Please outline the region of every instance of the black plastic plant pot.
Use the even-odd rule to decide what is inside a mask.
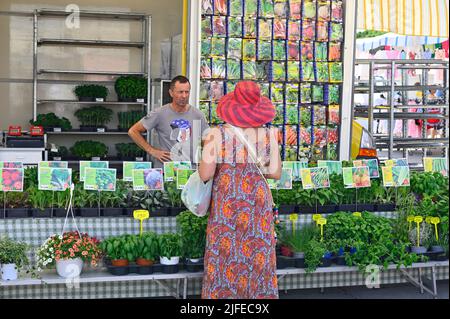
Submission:
[[[164,265],[163,265],[159,263],[155,264],[153,264],[152,269],[153,267],[153,272],[156,273],[161,273],[162,271],[162,269]]]
[[[283,269],[291,267],[295,267],[295,261],[293,257],[288,257],[280,255],[278,255],[277,258],[277,268],[279,269]]]
[[[316,213],[316,208],[311,206],[297,206],[297,213],[300,214],[312,214]]]
[[[31,209],[31,213],[32,217],[37,218],[51,218],[52,216],[52,209],[50,208],[48,208],[43,210],[37,209]]]
[[[123,214],[123,209],[121,208],[102,208],[101,211],[101,216],[107,217],[122,216]]]
[[[143,208],[124,208],[123,211],[123,215],[126,216],[133,216],[133,212],[136,210],[139,210]]]
[[[141,266],[137,265],[137,274],[144,275],[153,274],[154,268],[153,270],[153,266]]]
[[[445,252],[444,248],[442,246],[436,245],[435,246],[431,246],[431,247],[430,251],[437,254],[444,254]]]
[[[80,102],[95,102],[96,100],[96,98],[94,97],[87,97],[82,96],[78,97]]]
[[[321,261],[321,265],[320,263],[319,267],[330,267],[332,265],[333,259],[331,258],[322,258]]]
[[[66,209],[62,208],[54,208],[53,211],[53,217],[66,217],[67,211]],[[74,215],[77,215],[77,212],[74,208]],[[70,216],[70,211],[69,214]]]
[[[332,213],[336,212],[336,205],[325,205],[321,206],[318,206],[318,213]]]
[[[93,126],[86,126],[80,125],[80,131],[83,132],[97,132],[97,127]]]
[[[176,216],[178,215],[182,212],[188,209],[185,207],[170,207],[170,216]]]
[[[376,205],[371,204],[367,204],[363,203],[365,204],[358,204],[357,207],[358,211],[364,211],[373,212],[374,210],[374,206]]]
[[[99,215],[99,209],[97,208],[80,208],[79,211],[79,215],[82,217],[98,217]]]
[[[169,274],[178,273],[180,268],[180,264],[175,264],[177,265],[162,265],[162,273],[167,274]]]
[[[340,204],[337,209],[339,210],[337,211],[350,212],[355,212],[357,211],[356,206],[355,204]]]
[[[387,203],[389,204],[376,204],[375,207],[375,211],[382,212],[388,212],[395,211],[396,207],[395,204],[391,203]]]
[[[444,253],[445,254],[435,254],[433,258],[434,261],[444,261],[448,260],[448,256]]]
[[[118,98],[119,102],[129,102],[131,103],[136,102],[136,98],[122,97],[119,96]]]
[[[279,214],[281,215],[292,214],[296,213],[296,205],[289,205],[285,204],[287,205],[280,205],[278,211]]]
[[[170,216],[170,208],[166,207],[161,208],[155,209],[150,211],[150,216],[157,217],[163,217]]]
[[[201,272],[203,268],[203,260],[202,260],[198,262],[192,262],[189,260],[187,260],[184,265],[187,272]]]
[[[114,266],[110,265],[108,265],[107,268],[108,272],[112,274],[113,275],[118,276],[122,276],[127,275],[130,273],[129,268],[129,266],[119,267]]]
[[[25,218],[30,217],[30,213],[28,209],[29,208],[16,208],[14,209],[6,209],[5,214],[5,218]]]
[[[338,265],[341,266],[345,266],[346,264],[345,257],[343,256],[337,256],[334,258],[334,262]]]
[[[305,259],[303,258],[295,258],[294,256],[294,264],[295,268],[305,268]]]

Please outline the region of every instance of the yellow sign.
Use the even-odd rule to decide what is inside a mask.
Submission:
[[[354,212],[352,215],[356,217],[362,217],[362,216],[361,212]]]
[[[419,223],[423,222],[423,217],[421,216],[415,216],[414,218],[414,222]]]
[[[427,216],[425,220],[427,224],[428,223],[431,223],[431,220],[432,216]]]
[[[433,162],[433,158],[425,158],[423,159],[424,165],[424,171],[427,172],[432,172],[433,165],[432,167]]]
[[[420,224],[423,220],[423,217],[421,216],[415,216],[414,218],[414,222],[418,223],[417,224],[417,247],[421,246],[420,245]]]
[[[436,241],[438,241],[438,233],[437,224],[440,223],[440,218],[438,217],[432,217],[430,221],[431,224],[434,224],[435,232]]]
[[[292,223],[293,234],[295,234],[295,221],[298,220],[298,215],[296,214],[291,214],[290,213],[289,218]]]
[[[386,160],[385,162],[385,166],[395,166],[395,160]]]
[[[321,214],[313,214],[313,218],[312,216],[313,222],[314,220],[317,224],[318,219],[322,218]]]
[[[414,220],[414,216],[411,215],[407,217],[407,221],[409,224],[409,232],[411,229],[412,223]]]
[[[320,225],[321,229],[321,241],[323,241],[323,227],[327,222],[325,218],[322,217],[317,220],[317,224]]]
[[[143,222],[144,220],[149,218],[149,211],[147,210],[135,210],[133,213],[133,218],[140,221],[140,235],[142,235],[143,231]]]

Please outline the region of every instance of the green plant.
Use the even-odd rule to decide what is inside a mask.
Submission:
[[[64,158],[62,157],[67,157],[69,153],[67,147],[63,146],[59,146],[58,145],[56,153],[55,151],[50,151],[49,154],[52,157],[59,157]]]
[[[281,236],[281,243],[291,248],[295,252],[305,252],[308,247],[309,242],[318,236],[318,227],[313,224],[308,224],[303,226],[299,229],[294,232],[291,230],[283,229]]]
[[[75,87],[74,92],[77,97],[103,98],[105,98],[108,94],[108,90],[105,86],[97,85],[80,85]]]
[[[426,246],[426,243],[432,238],[433,234],[433,230],[430,224],[426,223],[427,222],[423,222],[419,224],[420,229],[419,230],[419,246]],[[416,246],[418,245],[417,236],[417,224],[413,223],[414,227],[412,227],[410,231],[408,233],[410,242],[412,246]]]
[[[169,258],[174,257],[178,257],[181,255],[182,249],[182,244],[180,235],[175,233],[166,233],[158,236],[158,239],[160,251],[160,256],[163,257]]]
[[[438,172],[411,172],[411,180],[410,178],[411,191],[415,194],[420,198],[424,197],[426,195],[432,196],[432,197],[440,195],[444,191],[448,194],[449,186],[449,178],[444,176]]]
[[[181,236],[182,248],[182,256],[189,258],[198,258],[203,257],[206,244],[206,231],[208,219],[208,215],[202,217],[198,217],[189,211],[185,211],[176,216],[177,225],[179,232]]]
[[[112,237],[106,239],[101,242],[100,247],[111,260],[126,259],[130,262],[134,262],[138,254],[138,236],[134,235],[125,234],[120,236]]]
[[[141,157],[145,157],[146,152],[134,143],[116,143],[115,146],[117,151],[117,155],[122,158],[130,158]]]
[[[117,180],[116,183],[116,187],[115,191],[102,192],[101,195],[100,199],[100,203],[101,207],[112,207],[117,208],[126,206],[124,199],[124,194],[126,197],[127,189],[125,182],[121,180]]]
[[[104,126],[107,123],[112,120],[113,110],[109,109],[102,106],[91,106],[93,107],[82,108],[76,111],[75,115],[83,126],[100,127]]]
[[[101,158],[106,156],[108,152],[108,147],[103,143],[95,141],[91,141],[89,140],[87,141],[77,141],[70,149],[71,153],[76,156],[81,157],[79,158],[89,159],[93,157],[101,157]]]
[[[118,112],[118,114],[119,128],[123,130],[127,130],[146,115],[146,113],[142,111],[129,111],[127,112]]]
[[[326,247],[325,243],[319,240],[314,239],[310,241],[309,241],[306,247],[305,255],[305,259],[306,271],[308,273],[314,272],[319,265],[321,264],[322,260],[323,257],[327,250]]]
[[[72,129],[72,126],[70,122],[67,118],[63,117],[64,118],[60,118],[54,113],[49,113],[45,114],[39,114],[36,119],[36,121],[31,120],[28,122],[32,125],[41,126],[45,128],[59,127],[64,131],[66,131]]]
[[[5,192],[5,195],[3,196],[5,200],[4,204],[5,208],[22,208],[26,205],[23,203],[27,203],[28,194],[25,192]]]
[[[130,198],[129,202],[132,208],[138,208],[138,207],[142,209],[149,210],[150,214],[154,210],[161,208],[168,205],[168,197],[166,192],[160,191],[133,191]]]
[[[409,226],[407,220],[407,216],[414,215],[415,213],[415,202],[416,200],[414,195],[411,192],[409,195],[402,198],[397,204],[397,210],[398,214],[397,214],[396,218],[392,219],[392,226],[393,232],[395,239],[401,242],[408,242],[408,228]]]
[[[27,166],[29,167],[24,168],[24,189],[28,189],[30,187],[39,185],[38,184],[38,167],[36,166]]]
[[[136,246],[137,251],[136,255],[138,258],[142,258],[155,261],[159,256],[159,249],[158,236],[153,232],[145,232],[140,236],[138,236],[137,241],[137,248]]]
[[[122,98],[147,98],[147,79],[142,77],[132,76],[121,76],[116,80],[115,85],[115,90],[118,96]]]
[[[167,195],[172,207],[181,207],[183,204],[181,198],[181,191],[183,190],[178,189],[176,185],[176,182],[166,182],[164,187],[166,191]]]
[[[29,265],[29,260],[27,254],[27,250],[29,249],[29,245],[25,243],[21,242],[17,242],[5,237],[2,238],[0,238],[0,264],[15,264],[18,269],[23,267]]]
[[[99,204],[99,196],[98,192],[84,190],[82,184],[76,184],[75,186],[73,198],[73,205],[74,207],[83,208],[97,208]]]
[[[70,189],[66,189],[68,190],[60,192],[62,191],[55,192],[55,199],[54,204],[56,208],[67,208],[69,199],[70,199]]]
[[[36,208],[42,211],[43,211],[47,208],[51,207],[53,198],[53,195],[51,191],[39,190],[37,186],[32,186],[27,189],[28,197],[28,202],[30,207]]]

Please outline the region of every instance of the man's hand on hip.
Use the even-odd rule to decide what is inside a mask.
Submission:
[[[156,149],[155,149],[149,154],[152,156],[162,162],[166,162],[171,161],[171,154],[170,152]]]

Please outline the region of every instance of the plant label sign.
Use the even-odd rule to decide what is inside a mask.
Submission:
[[[409,166],[406,158],[402,158],[400,159],[394,159],[386,160],[385,162],[385,166]]]
[[[302,183],[303,189],[311,189],[326,188],[330,187],[328,167],[318,167],[316,168],[311,168],[301,169]]]
[[[89,167],[92,168],[109,168],[109,162],[107,161],[80,161],[80,181],[85,181],[85,169]]]
[[[0,162],[0,168],[23,168],[23,163],[21,162]]]
[[[177,172],[176,177],[177,189],[184,189],[184,187],[187,183],[189,179],[189,178],[195,171],[196,170],[188,169],[178,169]]]
[[[163,170],[159,168],[157,169],[132,169],[133,179],[133,190],[141,191],[150,190],[164,190]]]
[[[85,167],[85,177],[84,188],[85,190],[108,191],[115,191],[116,187],[116,169],[103,168],[99,168]]]
[[[367,166],[369,169],[370,178],[380,178],[379,173],[378,160],[376,159],[365,159],[361,160],[354,160],[353,162],[353,166],[356,167]]]
[[[386,187],[395,187],[410,186],[410,172],[408,166],[390,166],[388,167],[382,167],[383,181],[383,185]]]
[[[301,177],[300,170],[303,168],[307,168],[308,166],[308,162],[306,161],[283,161],[282,164],[282,168],[291,169],[292,171],[292,177],[293,181],[301,181]]]
[[[133,215],[134,219],[139,220],[140,222],[140,235],[142,235],[143,231],[143,221],[149,218],[149,211],[147,210],[135,210],[134,212],[133,210]]]
[[[274,186],[275,184],[275,189],[292,189],[292,184],[293,178],[292,173],[292,169],[288,168],[282,168],[282,170],[280,180],[273,180]]]
[[[23,192],[24,170],[23,168],[0,168],[0,191],[7,192],[11,191],[16,192]]]
[[[268,182],[269,189],[277,189],[277,184],[276,180],[272,179],[267,179],[267,184]]]
[[[152,167],[152,163],[150,162],[123,162],[123,180],[126,181],[133,181],[133,169],[151,169]]]
[[[362,167],[349,167],[343,168],[343,177],[345,188],[359,188],[370,187],[371,185],[370,177],[369,172],[369,167],[365,166],[360,166]]]
[[[342,162],[340,161],[330,161],[318,160],[318,167],[328,167],[328,170],[329,174],[333,174],[342,175]]]
[[[444,176],[448,176],[447,158],[438,158],[424,157],[423,159],[424,171],[427,172],[439,172]]]
[[[38,171],[38,189],[41,190],[64,191],[69,188],[72,183],[72,169],[66,168],[41,167],[40,167]]]
[[[68,162],[66,161],[42,161],[38,163],[38,170],[39,172],[40,168],[68,168]]]
[[[164,181],[175,181],[176,179],[176,173],[178,169],[189,169],[193,168],[191,162],[185,161],[178,161],[174,162],[164,162]]]

